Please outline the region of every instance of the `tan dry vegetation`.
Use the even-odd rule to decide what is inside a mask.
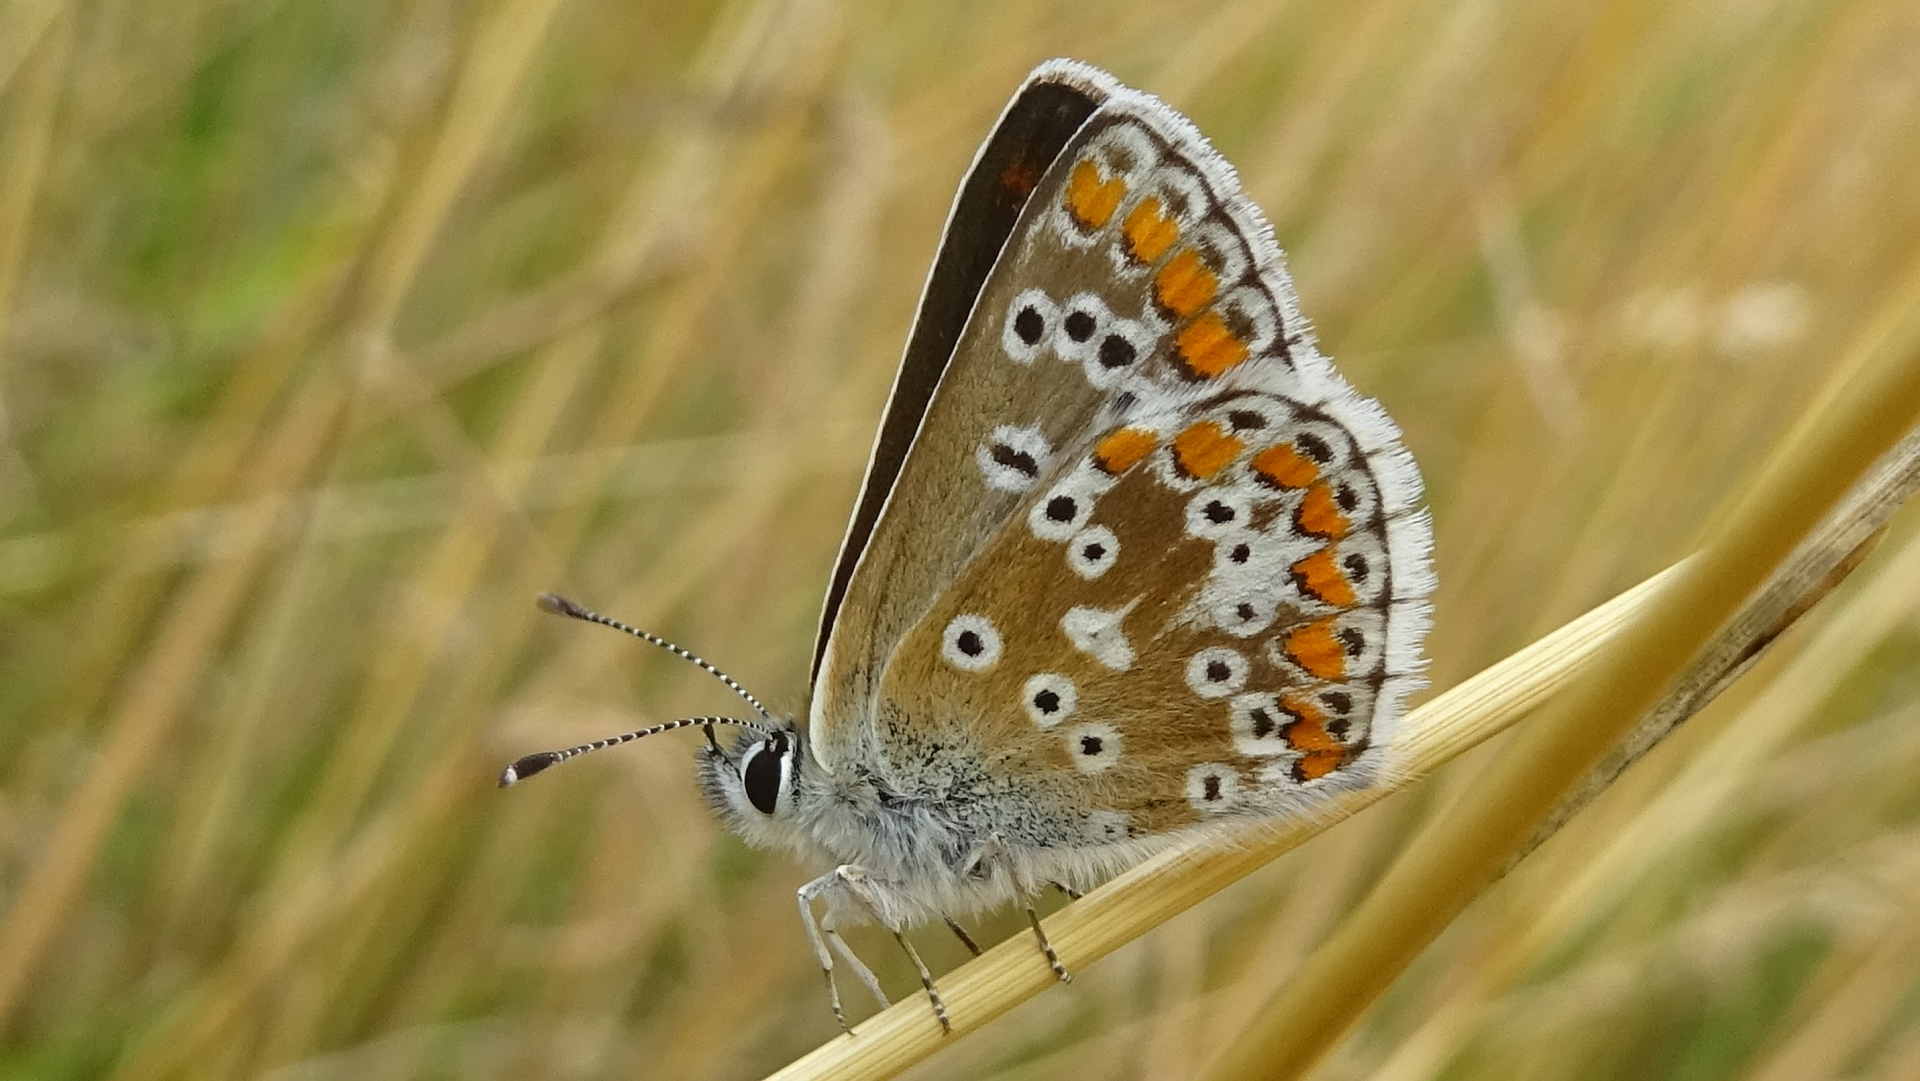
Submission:
[[[780,707],[798,704],[819,593],[953,183],[1009,91],[1037,59],[1076,54],[1166,97],[1212,134],[1274,220],[1326,349],[1401,421],[1429,479],[1439,538],[1435,686],[1452,686],[1744,520],[1734,496],[1811,453],[1795,426],[1903,359],[1885,344],[1920,299],[1920,13],[1896,0],[1111,4],[607,3],[549,0],[335,4],[9,0],[0,15],[0,1073],[24,1077],[740,1077],[767,1074],[835,1034],[790,892],[810,872],[720,836],[693,788],[689,738],[661,737],[499,794],[492,773],[513,756],[724,705],[724,690],[617,637],[540,617],[529,599],[552,587],[698,648]],[[1722,698],[1453,920],[1317,1069],[1318,1077],[1918,1077],[1920,560],[1910,513],[1853,576]],[[1478,751],[1319,837],[926,1060],[913,1077],[1178,1077],[1288,1025],[1326,970],[1343,916],[1369,905],[1451,916],[1427,894],[1371,887],[1510,775],[1540,725]],[[903,1000],[916,983],[882,935],[854,939]],[[940,969],[962,957],[937,927],[915,936]],[[980,928],[993,941],[1025,932],[1007,913]]]

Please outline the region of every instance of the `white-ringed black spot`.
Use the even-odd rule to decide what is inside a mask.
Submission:
[[[990,620],[978,614],[963,614],[955,617],[947,624],[942,636],[942,657],[950,664],[964,671],[977,672],[990,668],[999,660],[1002,650],[1002,642],[999,633]]]
[[[1237,544],[1229,550],[1228,557],[1230,561],[1236,564],[1246,564],[1252,555],[1250,545],[1243,542]]]
[[[990,455],[995,462],[1031,478],[1038,475],[1038,464],[1032,455],[1003,443],[996,443],[990,449]]]
[[[1134,345],[1122,336],[1110,334],[1102,340],[1098,353],[1098,361],[1102,367],[1109,369],[1123,368],[1133,363],[1137,356],[1137,351]]]
[[[1252,494],[1246,490],[1222,486],[1214,486],[1200,490],[1188,503],[1185,512],[1187,534],[1191,536],[1205,538],[1224,544],[1250,524],[1254,514]]]
[[[1117,562],[1120,550],[1118,538],[1110,528],[1099,525],[1084,528],[1068,540],[1067,559],[1069,567],[1083,579],[1091,580],[1100,577]]]
[[[1030,346],[1036,344],[1045,333],[1045,319],[1037,309],[1030,305],[1020,308],[1013,321],[1013,330],[1021,341]]]
[[[1063,327],[1068,337],[1076,343],[1084,343],[1092,336],[1097,327],[1097,322],[1093,316],[1085,311],[1076,310],[1069,313],[1063,321]]]
[[[1327,723],[1326,730],[1334,739],[1344,742],[1350,727],[1350,721],[1345,718],[1338,718]]]
[[[1346,692],[1337,690],[1324,693],[1321,697],[1322,702],[1334,712],[1340,714],[1345,714],[1352,709],[1352,696]]]
[[[1188,686],[1203,698],[1219,698],[1239,691],[1246,681],[1248,666],[1246,659],[1234,650],[1223,647],[1208,647],[1198,651],[1189,660],[1186,670]]]
[[[1228,810],[1230,805],[1236,802],[1240,792],[1239,776],[1230,766],[1214,763],[1208,763],[1190,768],[1186,778],[1186,795],[1190,805],[1203,812],[1216,813]]]
[[[976,449],[976,460],[988,488],[1006,492],[1024,492],[1031,487],[1051,455],[1051,447],[1038,426],[999,425]]]
[[[1367,561],[1360,553],[1353,553],[1345,557],[1342,563],[1350,578],[1357,582],[1365,582],[1370,571]]]
[[[1364,633],[1356,628],[1345,628],[1337,636],[1344,646],[1345,645],[1350,656],[1359,656],[1365,650],[1366,640]]]
[[[1116,483],[1116,478],[1102,471],[1097,462],[1089,458],[1081,461],[1073,472],[1032,500],[1027,510],[1027,524],[1036,538],[1056,543],[1066,542],[1088,527],[1101,495]],[[1074,558],[1073,549],[1068,549],[1069,560]]]
[[[1217,627],[1222,631],[1237,638],[1247,638],[1267,628],[1277,616],[1278,597],[1270,590],[1256,584],[1238,583],[1236,587],[1222,589],[1207,601],[1207,609]],[[1216,566],[1213,573],[1239,573],[1230,564],[1224,568]]]
[[[1109,768],[1119,760],[1122,750],[1122,741],[1119,731],[1110,725],[1102,723],[1089,723],[1077,726],[1066,733],[1066,748],[1075,767],[1086,772],[1100,772]]]
[[[1267,419],[1262,413],[1251,410],[1231,410],[1227,416],[1228,422],[1235,431],[1252,431],[1264,429],[1267,425]]]
[[[1000,345],[1006,356],[1016,363],[1024,365],[1031,363],[1048,348],[1060,316],[1060,306],[1040,289],[1027,289],[1013,298],[1009,303],[999,331]]]
[[[1358,504],[1358,498],[1351,488],[1345,485],[1340,485],[1335,489],[1334,498],[1336,503],[1343,511],[1352,512]]]
[[[1022,704],[1032,721],[1042,729],[1049,729],[1072,714],[1077,706],[1077,690],[1072,680],[1059,673],[1040,673],[1028,679],[1022,689]]]

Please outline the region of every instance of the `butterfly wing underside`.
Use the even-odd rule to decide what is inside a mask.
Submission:
[[[986,278],[994,266],[1038,179],[1106,95],[1076,79],[1045,78],[1038,71],[1015,95],[979,152],[960,188],[926,284],[915,321],[825,599],[814,659],[816,681],[856,566],[867,545],[928,406]],[[847,638],[840,649],[848,654],[856,648]]]
[[[1378,773],[1405,697],[1418,686],[1432,581],[1418,475],[1385,411],[1350,388],[1317,352],[1266,222],[1198,132],[1169,107],[1077,65],[1053,64],[1036,74],[1082,80],[1101,103],[1039,178],[944,367],[844,591],[814,692],[812,738],[824,761],[858,752],[911,792],[966,788],[1011,843],[1049,847],[1161,835],[1217,817],[1305,812],[1329,792],[1366,783]]]

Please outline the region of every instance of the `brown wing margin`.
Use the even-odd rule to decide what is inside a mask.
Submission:
[[[1042,79],[1030,83],[1009,105],[961,184],[927,282],[871,456],[863,487],[847,530],[824,602],[810,678],[817,678],[830,632],[854,570],[986,278],[997,261],[1035,183],[1106,96],[1092,87]]]

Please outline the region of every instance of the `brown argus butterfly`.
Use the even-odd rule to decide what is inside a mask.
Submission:
[[[618,627],[666,647],[722,678],[753,706],[750,719],[696,717],[513,763],[503,786],[577,754],[677,727],[705,728],[700,780],[718,814],[751,844],[788,849],[831,870],[798,891],[802,918],[844,1026],[832,975],[837,956],[885,1004],[879,982],[835,930],[846,921],[878,921],[907,948],[942,1025],[948,1017],[930,975],[900,929],[941,918],[972,948],[954,917],[1015,901],[1033,918],[1032,896],[1052,884],[1072,894],[1160,849],[1259,818],[1310,815],[1334,793],[1371,784],[1387,767],[1405,698],[1419,686],[1433,579],[1419,473],[1382,407],[1354,392],[1317,350],[1269,227],[1228,166],[1183,115],[1086,64],[1052,60],[1031,73],[980,150],[956,197],[826,598],[805,719],[777,717],[706,663],[651,636],[549,596],[548,609]],[[714,724],[745,729],[727,748],[713,734]],[[1040,934],[1040,947],[1062,980],[1068,975]]]

